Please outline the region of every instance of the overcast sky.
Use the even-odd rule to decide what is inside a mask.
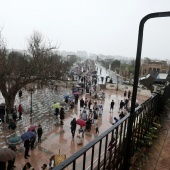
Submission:
[[[170,11],[170,0],[47,0],[0,0],[0,28],[3,28],[2,35],[6,40],[8,48],[17,49],[26,49],[27,40],[34,30],[41,32],[44,36],[49,38],[52,42],[60,44],[59,50],[72,51],[86,51],[90,53],[109,55],[119,55],[127,57],[135,57],[136,53],[137,39],[139,23],[142,18],[149,13],[164,11]],[[145,26],[142,56],[143,57],[162,59],[170,59],[170,17],[168,18],[153,19],[146,22]]]

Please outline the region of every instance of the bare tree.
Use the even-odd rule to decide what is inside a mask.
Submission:
[[[47,46],[43,40],[43,36],[41,34],[37,33],[34,32],[32,36],[30,38],[28,42],[28,54],[24,54],[16,51],[8,52],[5,45],[1,45],[0,50],[0,91],[1,91],[4,98],[5,98],[5,102],[7,110],[7,116],[12,112],[16,95],[19,90],[27,85],[31,83],[37,83],[48,84],[49,81],[53,80],[58,81],[62,81],[64,76],[67,72],[69,68],[67,66],[67,62],[63,62],[61,57],[56,54],[53,53],[53,49],[56,49],[56,46],[51,46],[50,42]]]

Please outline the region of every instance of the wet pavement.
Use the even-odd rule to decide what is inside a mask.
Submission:
[[[36,125],[41,124],[43,129],[42,144],[35,143],[36,148],[34,150],[30,150],[29,153],[31,156],[26,159],[24,157],[24,150],[23,143],[17,147],[18,149],[16,159],[16,170],[21,170],[25,163],[29,161],[36,170],[40,169],[40,168],[44,163],[49,164],[49,158],[53,155],[58,153],[60,148],[61,154],[66,154],[67,158],[87,144],[94,139],[103,132],[107,130],[111,125],[112,127],[113,117],[118,117],[119,102],[124,98],[123,91],[108,90],[104,90],[105,94],[105,99],[98,99],[100,100],[92,99],[89,94],[85,94],[79,97],[80,100],[81,97],[90,99],[93,101],[102,102],[103,106],[103,112],[102,116],[99,116],[98,122],[99,130],[99,134],[95,134],[95,128],[92,124],[91,132],[85,132],[85,135],[83,145],[77,145],[76,140],[72,138],[72,135],[70,129],[70,123],[73,118],[80,118],[80,108],[79,104],[73,109],[68,110],[65,117],[64,121],[64,125],[60,125],[56,118],[56,117],[53,113],[53,106],[52,108],[53,103],[63,98],[63,93],[67,93],[71,90],[68,89],[60,88],[58,93],[51,90],[46,89],[37,91],[33,98],[33,112],[32,117],[30,120],[29,106],[25,104],[30,102],[29,94],[25,93],[25,95],[21,100],[27,113],[23,113],[23,118],[21,121],[17,121],[17,130],[13,131],[8,130],[6,123],[2,126],[3,128],[1,132],[0,131],[1,136],[0,145],[2,147],[6,145],[5,143],[10,136],[16,135],[20,136],[22,133],[26,132],[31,125]],[[140,95],[137,97],[139,104],[144,102],[148,98]],[[110,113],[110,104],[111,100],[115,100],[115,106],[113,112],[114,113]],[[77,125],[76,135],[79,128]]]

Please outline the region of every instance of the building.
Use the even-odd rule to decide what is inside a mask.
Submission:
[[[169,70],[169,66],[167,62],[168,61],[160,60],[145,60],[141,61],[141,76],[146,76],[147,74],[162,73],[167,73]]]

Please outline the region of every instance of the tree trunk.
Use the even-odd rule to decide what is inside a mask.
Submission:
[[[7,113],[6,118],[6,122],[8,123],[11,118],[13,113],[13,109],[15,100],[15,96],[13,95],[8,94],[7,96],[4,96],[5,100],[6,108],[6,115]]]

